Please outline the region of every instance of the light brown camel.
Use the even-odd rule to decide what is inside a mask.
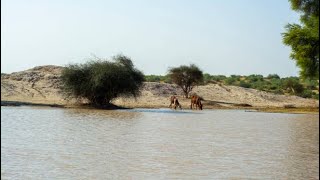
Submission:
[[[190,107],[192,110],[195,104],[197,110],[199,108],[201,111],[203,107],[203,106],[201,102],[202,98],[196,95],[192,95],[194,96],[191,96],[191,103]]]
[[[172,96],[171,95],[170,102],[169,108],[170,107],[171,109],[173,104],[173,108],[176,109],[178,106],[181,110],[182,108],[177,98],[178,97]]]

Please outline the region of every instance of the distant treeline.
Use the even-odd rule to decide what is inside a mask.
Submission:
[[[233,75],[228,77],[223,75],[216,75],[204,74],[204,80],[203,84],[210,84],[208,83],[220,84],[238,86],[246,88],[251,88],[259,90],[273,93],[278,94],[286,94],[295,95],[306,98],[310,98],[319,99],[319,82],[316,80],[303,80],[297,77],[290,77],[282,78],[276,74],[271,74],[266,77],[262,75],[255,75],[257,74],[247,76]],[[145,82],[153,82],[172,83],[172,82],[168,75],[163,76],[159,75],[145,75]]]

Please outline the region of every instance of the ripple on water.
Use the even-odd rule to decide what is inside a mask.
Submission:
[[[319,115],[302,115],[247,112],[239,110],[208,110],[200,111],[160,109],[140,109],[107,111],[103,110],[73,109],[20,107],[1,107],[1,178],[6,179],[166,179],[297,179],[319,179]]]

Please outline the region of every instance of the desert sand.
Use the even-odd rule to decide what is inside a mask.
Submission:
[[[39,66],[24,71],[1,75],[1,102],[12,101],[45,104],[52,104],[68,106],[76,105],[78,101],[74,100],[66,100],[60,88],[61,84],[60,77],[63,67],[59,66],[47,65],[49,66]],[[319,107],[319,101],[314,99],[307,99],[295,96],[283,95],[278,95],[253,89],[233,86],[227,86],[220,84],[206,84],[208,85],[198,86],[194,88],[191,94],[196,94],[203,97],[204,109],[209,108],[237,108],[241,107],[262,108],[271,108],[275,109],[279,108],[290,107],[310,109]],[[141,91],[141,96],[134,98],[130,98],[120,97],[112,101],[113,104],[120,106],[131,108],[167,108],[170,103],[169,99],[173,95],[178,97],[183,109],[189,109],[190,105],[190,99],[183,98],[183,94],[179,87],[173,84],[149,82],[145,82]]]

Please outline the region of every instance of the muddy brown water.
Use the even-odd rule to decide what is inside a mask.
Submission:
[[[117,110],[113,111],[32,107],[1,107],[1,179],[319,179],[319,115],[304,115],[272,113],[248,112],[241,110],[231,110],[175,111],[167,109],[147,109]]]

